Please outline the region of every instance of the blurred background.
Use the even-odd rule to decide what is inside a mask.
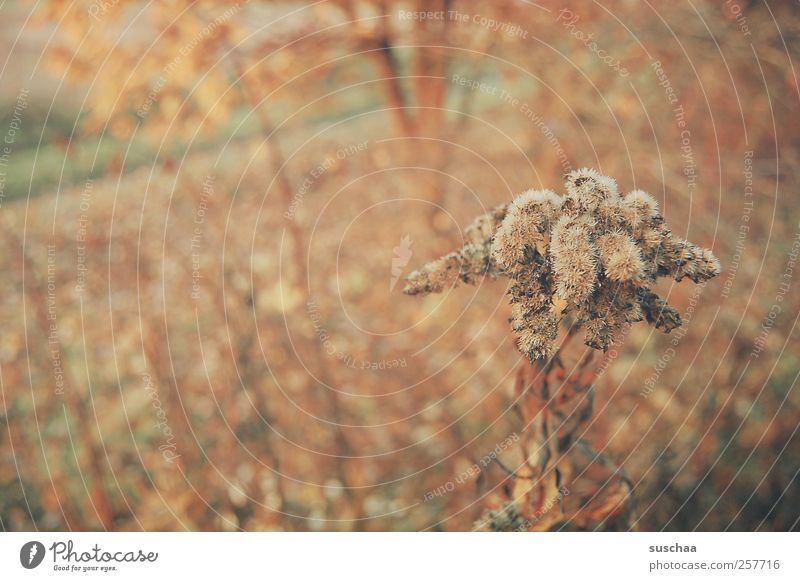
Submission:
[[[638,530],[795,530],[800,516],[798,406],[800,214],[797,195],[800,11],[796,2],[754,1],[647,3],[603,0],[591,3],[422,1],[216,2],[48,1],[3,3],[0,16],[0,220],[4,245],[0,299],[0,526],[4,530],[469,530],[508,478],[498,461],[470,470],[522,429],[512,409],[514,375],[522,361],[509,330],[505,279],[419,299],[402,295],[404,275],[462,243],[463,229],[475,216],[531,187],[561,190],[564,173],[587,165],[616,178],[622,190],[643,189],[655,196],[674,232],[716,252],[724,272],[704,286],[663,282],[658,290],[681,312],[685,326],[669,336],[637,324],[609,354],[596,386],[595,413],[584,437],[622,469],[632,485]]]

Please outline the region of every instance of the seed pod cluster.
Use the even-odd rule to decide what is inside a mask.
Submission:
[[[565,184],[566,195],[562,197],[549,190],[526,191],[510,203],[499,206],[474,221],[465,231],[466,243],[462,248],[432,262],[408,276],[405,292],[412,295],[439,292],[461,282],[475,285],[485,276],[507,276],[511,281],[508,292],[512,308],[511,322],[520,350],[533,361],[552,355],[560,321],[567,316],[584,330],[585,344],[605,351],[625,325],[644,320],[667,333],[681,324],[679,313],[649,288],[660,277],[671,277],[678,282],[686,277],[697,283],[719,275],[720,264],[711,251],[673,235],[665,223],[655,200],[647,193],[637,190],[621,196],[614,180],[591,169],[585,168],[568,173]]]

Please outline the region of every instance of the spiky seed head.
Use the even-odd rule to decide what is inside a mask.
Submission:
[[[587,321],[584,325],[584,340],[585,344],[595,349],[606,351],[608,347],[613,341],[613,332],[606,319],[600,318],[595,318]]]
[[[604,272],[607,278],[618,282],[627,281],[640,281],[644,279],[645,273],[645,265],[640,251],[633,240],[626,233],[614,232],[599,237],[596,242]]]
[[[552,192],[528,190],[512,203],[499,206],[474,222],[465,232],[468,243],[460,249],[434,261],[409,276],[406,292],[412,294],[439,292],[458,283],[476,284],[484,276],[506,275],[512,280],[508,293],[512,307],[511,322],[520,350],[533,360],[552,356],[560,320],[566,315],[585,329],[585,342],[592,347],[605,350],[626,325],[644,319],[666,332],[680,325],[680,314],[644,285],[656,280],[656,276],[671,276],[678,280],[687,277],[696,282],[718,275],[722,267],[713,253],[673,235],[665,224],[653,197],[637,190],[620,199],[614,181],[587,168],[567,175],[567,197],[560,198]]]
[[[621,200],[617,198],[604,201],[600,203],[595,211],[597,218],[606,229],[617,229],[626,227],[626,215],[624,207],[620,204]]]
[[[464,237],[467,243],[471,243],[476,244],[492,236],[492,229],[491,222],[487,214],[478,218],[465,228],[464,233]]]
[[[669,265],[674,265],[674,270],[673,274],[676,281],[679,281],[688,276],[693,279],[696,271],[696,256],[695,252],[696,246],[688,241],[675,237],[665,245],[665,252],[662,261]]]
[[[477,244],[467,244],[462,249],[450,253],[436,260],[425,265],[422,269],[414,271],[406,278],[407,284],[403,292],[409,295],[437,293],[449,288],[460,282],[473,284],[483,276],[487,274],[494,276],[488,246]]]
[[[522,193],[512,204],[528,215],[532,215],[542,213],[549,219],[551,219],[562,203],[562,198],[551,190],[547,189],[539,190],[529,189]]]
[[[700,253],[700,260],[703,266],[700,270],[703,278],[708,279],[715,277],[721,273],[721,263],[714,255],[710,249],[703,248],[699,249]]]
[[[489,243],[490,239],[505,217],[508,209],[508,204],[502,204],[493,208],[487,213],[478,217],[469,225],[464,229],[464,236],[467,243],[478,244],[484,244]]]
[[[546,244],[546,236],[543,234],[549,230],[550,222],[555,216],[561,204],[561,198],[549,190],[528,190],[510,204],[505,218],[495,234],[493,244],[493,258],[499,267],[504,270],[510,270],[525,260],[526,247],[533,248],[543,248]]]
[[[592,221],[585,218],[575,218],[568,216],[562,216],[554,227],[550,247],[550,254],[556,285],[556,295],[565,300],[579,303],[587,300],[595,288],[597,277],[597,250],[593,243],[590,236]]]
[[[660,217],[660,214],[657,202],[651,195],[641,190],[633,190],[624,197],[622,203],[626,216],[627,221],[635,228],[651,223]]]
[[[634,300],[629,306],[629,309],[625,313],[625,319],[627,323],[633,323],[643,321],[645,317],[643,310],[639,304],[639,303]]]
[[[453,252],[427,264],[423,268],[414,271],[406,277],[407,284],[403,292],[410,295],[434,293],[441,292],[458,281],[460,270],[460,265],[457,253]]]
[[[571,171],[567,176],[565,183],[568,198],[574,199],[582,210],[592,212],[596,210],[600,204],[607,200],[615,201],[618,197],[617,185],[614,179],[600,174],[595,170],[587,168]]]
[[[637,241],[644,255],[650,258],[660,249],[662,241],[664,237],[664,232],[658,229],[649,227],[646,227],[637,232]]]
[[[529,310],[524,304],[518,303],[512,306],[512,326],[517,336],[517,345],[520,351],[528,356],[532,361],[541,358],[548,358],[554,350],[555,341],[558,331],[558,321],[550,310]]]
[[[494,236],[492,247],[492,257],[500,269],[504,271],[510,271],[523,262],[525,255],[525,247],[532,240],[531,233],[535,237],[537,232],[533,232],[529,224],[519,218],[515,212],[509,214]]]

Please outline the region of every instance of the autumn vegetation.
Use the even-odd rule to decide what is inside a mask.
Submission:
[[[798,256],[800,245],[794,163],[800,156],[797,73],[800,19],[790,2],[711,3],[575,3],[568,14],[556,3],[434,1],[210,2],[45,2],[0,7],[4,58],[0,162],[0,232],[5,243],[0,284],[0,524],[3,530],[365,530],[797,530],[799,521]]]

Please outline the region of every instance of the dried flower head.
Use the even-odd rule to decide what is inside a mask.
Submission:
[[[518,340],[518,346],[532,361],[552,355],[560,321],[567,316],[584,329],[586,345],[605,351],[624,326],[643,319],[667,333],[681,324],[679,314],[648,287],[660,276],[669,276],[680,282],[685,276],[698,283],[720,274],[720,264],[711,251],[674,236],[666,226],[655,199],[639,189],[620,197],[615,180],[586,168],[568,173],[565,183],[566,196],[561,197],[549,190],[527,191],[510,203],[499,206],[474,221],[466,230],[466,243],[462,248],[432,262],[407,277],[406,293],[411,295],[439,292],[461,282],[474,284],[484,277],[508,276],[512,281],[508,292],[512,309],[511,323]]]

